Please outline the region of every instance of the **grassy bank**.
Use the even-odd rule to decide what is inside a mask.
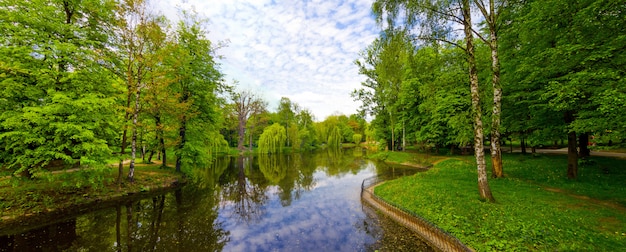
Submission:
[[[468,245],[478,251],[498,250],[503,251],[561,251],[565,250],[584,251],[623,251],[626,245],[626,161],[604,158],[593,158],[580,167],[580,178],[574,182],[566,178],[566,156],[524,156],[518,155],[504,155],[505,179],[490,179],[490,185],[497,203],[486,203],[478,200],[476,167],[472,156],[456,157],[437,163],[430,171],[388,182],[376,188],[376,194],[424,217],[455,236]]]
[[[386,162],[400,164],[409,166],[426,167],[430,167],[435,163],[441,160],[447,158],[442,156],[435,156],[427,154],[420,153],[404,152],[398,151],[394,152],[386,151],[382,151],[369,155],[367,158]]]
[[[25,219],[38,214],[44,214],[62,211],[75,207],[119,198],[134,194],[158,190],[171,187],[182,179],[182,174],[175,173],[172,168],[160,169],[158,164],[147,165],[138,163],[135,170],[135,181],[131,183],[127,182],[124,174],[124,181],[121,186],[116,183],[117,174],[117,167],[110,167],[99,170],[88,170],[67,172],[63,171],[49,175],[44,178],[30,179],[19,177],[6,177],[0,178],[0,225],[7,225],[11,223],[24,221]],[[89,184],[96,184],[102,186],[93,186]],[[127,164],[124,171],[127,172]]]

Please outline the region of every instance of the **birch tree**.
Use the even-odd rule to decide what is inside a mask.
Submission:
[[[130,182],[134,182],[134,172],[137,147],[137,139],[139,124],[140,105],[142,97],[142,93],[147,87],[150,82],[150,76],[160,61],[157,49],[162,47],[166,37],[159,23],[159,18],[147,12],[147,2],[143,0],[125,0],[119,5],[118,12],[119,20],[116,31],[117,39],[116,44],[119,51],[119,69],[116,71],[119,77],[125,81],[126,91],[126,103],[124,107],[123,129],[121,139],[120,161],[118,167],[118,183],[121,183],[121,178],[123,171],[123,166],[128,138],[128,128],[130,125],[131,137],[131,151],[129,169],[127,177]]]
[[[398,0],[376,0],[372,7],[377,19],[378,24],[383,23],[383,17],[386,17],[386,24],[392,27],[396,25],[396,21],[402,11],[406,25],[410,27],[419,26],[421,32],[416,36],[421,39],[452,44],[464,48],[467,55],[468,73],[472,102],[472,115],[474,123],[474,149],[477,166],[478,186],[480,198],[487,201],[495,201],[488,185],[483,143],[483,126],[477,69],[476,65],[474,39],[475,32],[473,28],[471,5],[470,0],[445,1],[430,1],[422,0],[418,1]],[[465,45],[458,44],[454,40],[455,34],[452,27],[454,23],[462,25]]]

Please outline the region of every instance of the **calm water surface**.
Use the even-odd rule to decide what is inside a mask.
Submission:
[[[363,179],[377,175],[403,176],[413,174],[419,170],[373,163],[362,158],[363,153],[359,150],[345,150],[341,152],[323,152],[312,154],[279,155],[220,159],[211,168],[194,170],[194,182],[177,190],[117,204],[111,207],[76,216],[50,220],[50,224],[25,231],[9,232],[0,237],[0,251],[245,251],[373,251],[377,250],[406,251],[431,251],[415,234],[379,215],[360,200],[360,186]]]

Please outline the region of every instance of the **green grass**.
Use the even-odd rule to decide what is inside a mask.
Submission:
[[[13,221],[20,218],[42,213],[105,200],[126,195],[153,190],[170,186],[175,181],[182,179],[181,174],[174,173],[173,168],[159,169],[159,164],[149,165],[137,165],[135,171],[135,182],[129,183],[126,179],[126,174],[129,166],[125,165],[124,181],[120,187],[116,182],[117,174],[117,167],[110,167],[99,169],[87,169],[78,171],[49,174],[40,178],[30,179],[22,177],[12,177],[0,179],[0,223]]]
[[[368,156],[369,159],[371,159],[388,162],[400,164],[411,165],[415,165],[423,167],[426,167],[431,165],[438,160],[442,159],[444,157],[437,156],[421,153],[414,153],[397,151],[395,152],[385,151],[381,151]]]
[[[580,169],[580,178],[574,182],[566,179],[566,156],[540,156],[504,155],[505,178],[489,180],[496,203],[481,202],[478,198],[476,168],[473,157],[460,157],[443,161],[434,166],[430,171],[388,182],[376,188],[375,193],[384,198],[427,219],[455,236],[469,246],[479,251],[623,251],[626,246],[626,192],[624,184],[626,180],[626,161],[606,158],[594,158]]]

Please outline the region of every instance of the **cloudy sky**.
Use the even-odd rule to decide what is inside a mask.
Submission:
[[[209,19],[209,37],[213,42],[228,41],[228,46],[217,51],[225,58],[220,61],[222,70],[226,75],[226,79],[230,84],[234,80],[239,81],[239,90],[246,89],[257,93],[270,103],[270,110],[275,110],[281,97],[287,97],[299,105],[312,111],[318,121],[336,112],[348,115],[355,113],[360,104],[349,95],[364,79],[353,62],[359,57],[358,53],[375,39],[380,30],[371,14],[371,0],[187,0],[165,1],[158,1],[158,10],[172,19],[176,19],[176,6],[192,10]]]

